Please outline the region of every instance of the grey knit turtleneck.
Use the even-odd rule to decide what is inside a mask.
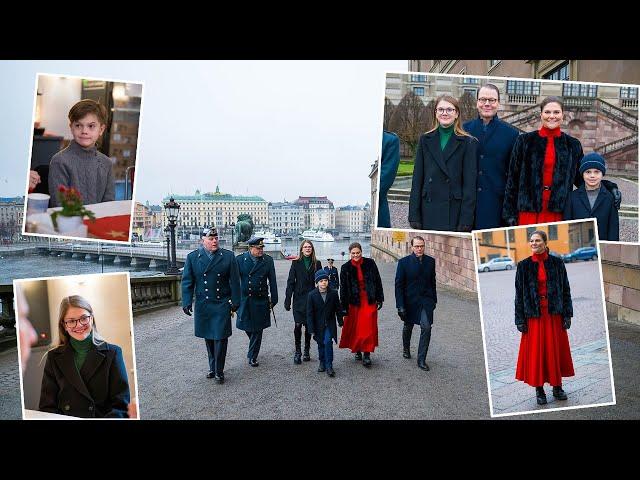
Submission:
[[[80,192],[84,205],[115,200],[115,183],[112,170],[112,163],[109,157],[97,151],[97,147],[84,148],[72,140],[69,146],[53,156],[50,163],[48,183],[51,197],[50,202],[51,207],[60,206],[57,197],[58,186],[74,187]]]

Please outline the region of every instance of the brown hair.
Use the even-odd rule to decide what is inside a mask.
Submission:
[[[540,105],[540,109],[541,113],[543,111],[545,106],[550,103],[557,103],[561,106],[561,111],[564,111],[564,104],[561,98],[557,96],[548,96],[550,97],[546,97],[541,103]]]
[[[311,259],[312,263],[311,264],[315,272],[316,262],[315,248],[313,244],[310,240],[305,240],[301,243],[299,253],[299,260],[302,260],[304,255],[303,253],[303,249],[304,245],[308,243],[312,248]]]
[[[537,234],[538,235],[540,236],[545,244],[545,248],[548,253],[549,251],[549,249],[547,245],[548,241],[547,233],[541,230],[537,230],[533,232],[532,232],[530,236],[529,235],[530,240],[532,236]]]
[[[441,95],[436,98],[432,114],[432,120],[434,127],[426,133],[429,133],[438,129],[439,123],[437,119],[436,112],[438,105],[441,101],[445,101],[452,104],[455,108],[458,115],[454,122],[454,133],[457,135],[461,135],[468,136],[474,139],[474,137],[464,130],[461,124],[459,103],[458,100],[451,96],[447,95]]]
[[[350,253],[353,248],[358,248],[362,253],[362,247],[360,243],[356,242],[353,242],[349,245],[348,250]]]
[[[497,86],[493,84],[489,83],[486,84],[481,86],[477,91],[477,100],[479,97],[479,93],[482,88],[485,88],[490,89],[495,91],[498,97],[498,102],[500,102],[500,92]]]
[[[72,123],[81,119],[90,114],[95,114],[101,125],[107,125],[107,110],[103,105],[93,100],[85,99],[78,102],[72,106],[68,114],[69,121]]]
[[[411,239],[411,246],[414,246],[414,240],[422,240],[425,244],[426,247],[426,242],[423,237],[419,236],[416,236]]]

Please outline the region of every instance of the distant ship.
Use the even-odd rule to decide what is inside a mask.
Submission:
[[[331,242],[335,241],[334,237],[330,233],[320,230],[306,230],[300,235],[305,239],[320,242]]]
[[[253,232],[253,236],[258,237],[263,237],[263,243],[266,245],[281,245],[281,238],[277,237],[274,233],[266,230],[257,230]]]

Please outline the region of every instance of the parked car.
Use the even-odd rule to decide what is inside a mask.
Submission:
[[[489,262],[481,263],[478,267],[478,272],[486,272],[500,270],[512,270],[515,266],[515,262],[509,257],[497,257],[487,261]]]
[[[555,251],[549,251],[549,254],[562,260],[566,261],[565,258],[566,256]]]
[[[596,260],[598,257],[597,249],[594,247],[582,247],[577,249],[573,252],[565,256],[565,261],[574,262],[578,260],[582,260],[586,261],[591,260]]]

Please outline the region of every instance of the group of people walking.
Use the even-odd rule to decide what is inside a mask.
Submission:
[[[311,360],[311,338],[315,339],[318,347],[319,371],[333,377],[333,344],[350,349],[356,359],[366,367],[372,366],[371,354],[378,345],[378,311],[383,307],[384,293],[380,274],[374,259],[363,257],[361,244],[354,242],[349,246],[350,260],[342,265],[339,274],[331,258],[324,269],[316,257],[313,243],[306,239],[300,246],[299,257],[291,262],[283,307],[293,314],[295,351],[293,361],[298,365]],[[202,235],[202,245],[187,256],[182,278],[182,303],[185,314],[194,315],[195,335],[206,340],[209,363],[207,378],[213,378],[218,383],[224,383],[224,369],[228,339],[232,335],[231,318],[236,314],[236,328],[245,331],[249,339],[247,358],[248,366],[257,367],[263,331],[276,321],[273,308],[278,302],[278,290],[273,258],[264,254],[263,238],[253,237],[248,241],[248,251],[237,256],[218,246],[218,234],[216,228],[204,228]],[[409,346],[413,324],[422,326],[417,366],[427,371],[426,357],[434,308],[437,301],[435,286],[435,259],[424,255],[424,239],[416,236],[412,241],[414,253],[399,263],[395,281],[396,304],[399,316],[405,325],[403,332],[404,358],[411,358]],[[338,326],[343,331],[338,336]]]
[[[619,240],[618,211],[621,201],[621,194],[616,184],[602,178],[606,172],[606,160],[596,152],[584,155],[581,141],[559,130],[564,118],[564,105],[561,98],[553,96],[545,98],[540,105],[540,129],[522,134],[497,116],[500,103],[500,91],[494,84],[485,84],[478,92],[477,104],[478,118],[461,124],[458,100],[448,95],[438,96],[432,113],[434,128],[420,136],[415,160],[409,204],[408,222],[413,229],[469,232],[473,229],[484,229],[596,217],[601,240]],[[384,137],[384,158],[399,158],[399,141],[393,142]],[[389,169],[381,165],[381,193],[392,186],[387,180]],[[382,215],[380,226],[390,226],[388,215]],[[388,153],[395,146],[396,155]]]

